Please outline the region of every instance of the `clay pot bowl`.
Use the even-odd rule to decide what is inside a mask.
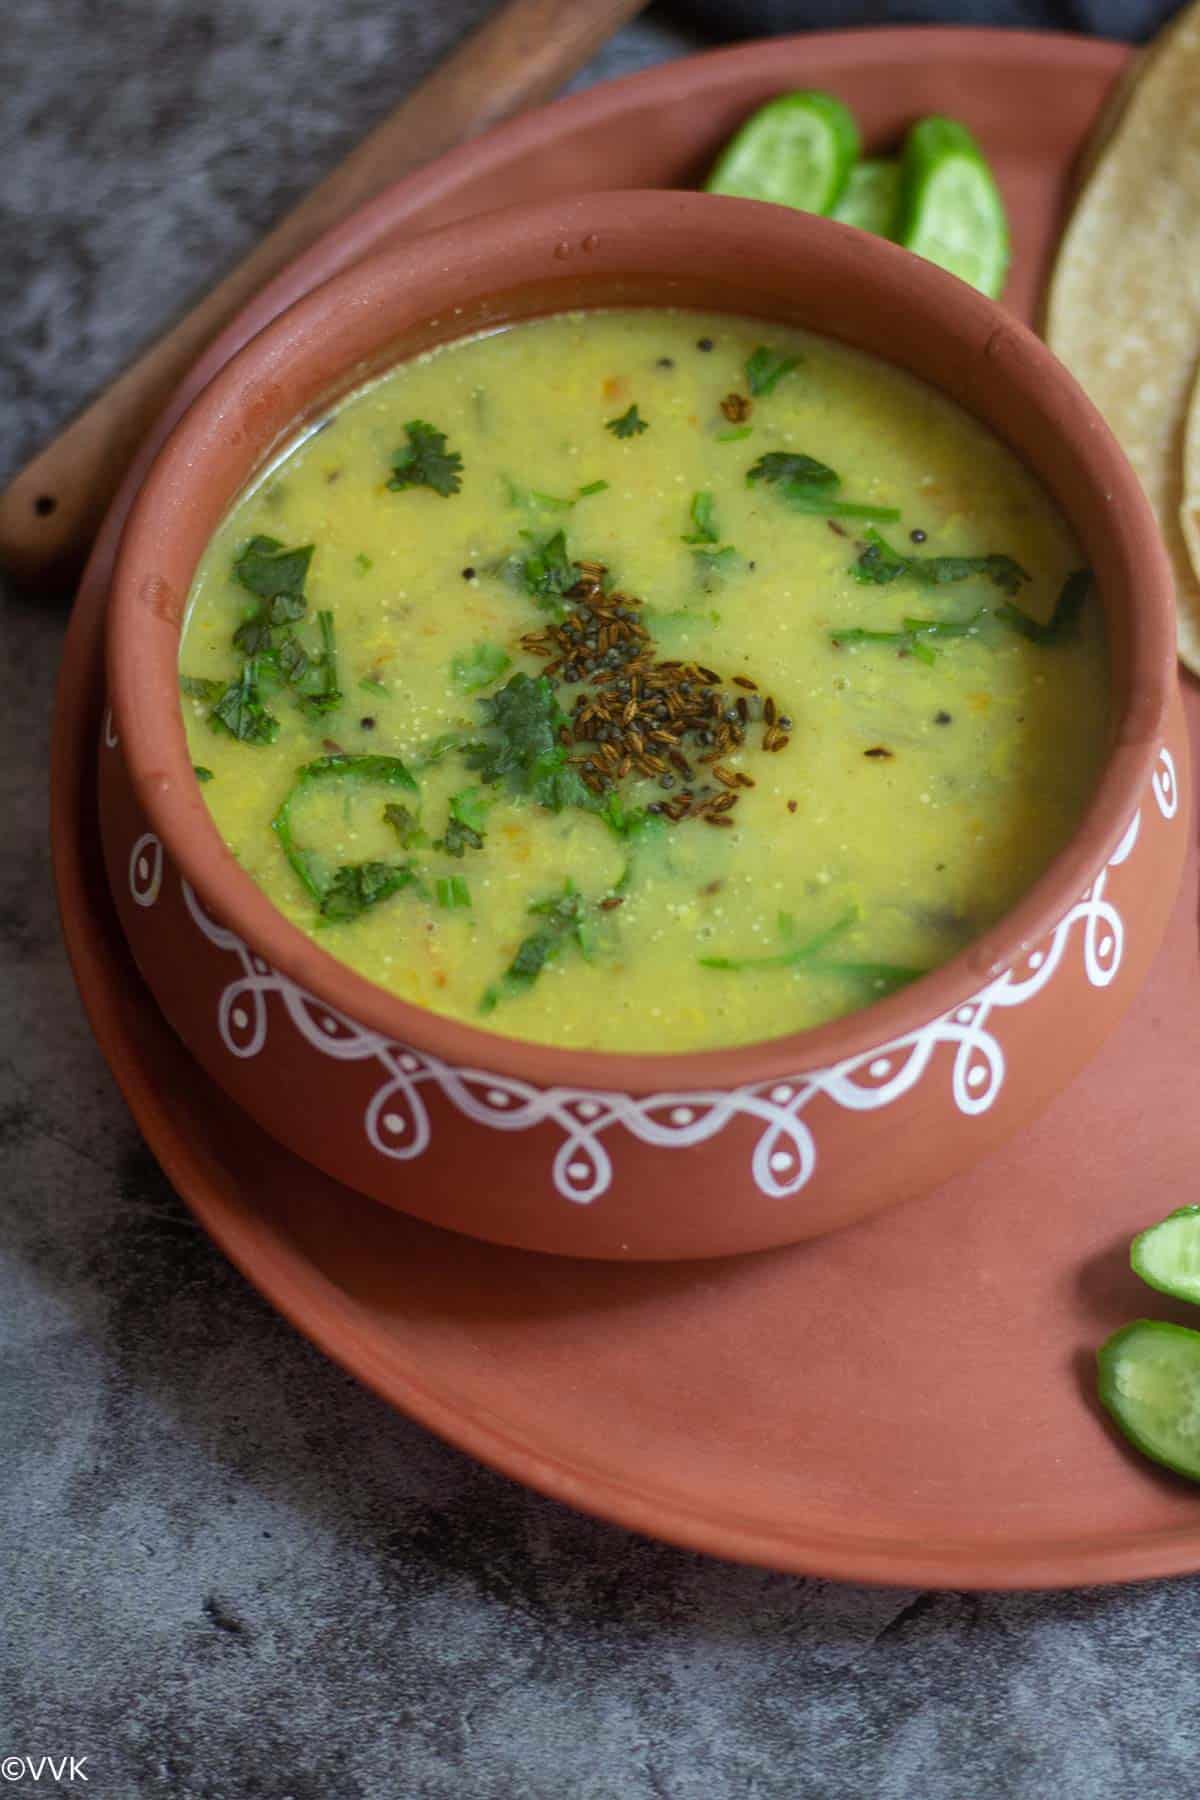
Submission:
[[[126,529],[110,604],[108,659],[111,704],[99,752],[101,822],[109,877],[128,942],[159,1005],[202,1066],[271,1134],[351,1187],[440,1225],[520,1247],[605,1258],[697,1258],[782,1244],[849,1223],[948,1178],[1026,1122],[1085,1063],[1129,1003],[1160,941],[1183,865],[1188,772],[1176,684],[1171,579],[1147,504],[1117,444],[1069,375],[1028,331],[964,285],[891,245],[815,217],[690,193],[617,192],[511,209],[440,230],[354,267],[293,306],[236,355],[186,413],[149,473]],[[733,1050],[661,1056],[561,1051],[512,1040],[415,1008],[354,975],[282,918],[222,846],[191,772],[177,693],[177,648],[188,586],[207,539],[247,482],[299,427],[374,372],[433,344],[501,322],[568,308],[620,303],[710,307],[806,326],[880,355],[944,390],[1011,445],[1056,499],[1087,549],[1109,622],[1114,700],[1112,749],[1081,827],[1045,874],[1000,923],[945,966],[871,1008],[818,1029]]]

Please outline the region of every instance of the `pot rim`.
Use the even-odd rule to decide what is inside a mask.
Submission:
[[[749,1086],[856,1061],[963,1005],[1052,931],[1105,866],[1145,795],[1159,750],[1175,672],[1174,583],[1149,505],[1119,445],[1074,379],[1032,332],[958,279],[889,243],[820,218],[754,202],[672,190],[616,190],[506,208],[424,233],[337,274],[280,314],[226,364],[194,400],[156,456],[130,512],[115,569],[107,625],[107,666],[113,725],[139,803],[166,850],[207,908],[267,962],[334,1011],[453,1067],[490,1072],[545,1087],[667,1093]],[[694,278],[718,260],[745,280],[757,245],[873,290],[883,306],[903,309],[963,355],[981,386],[1016,380],[1052,443],[1092,495],[1091,554],[1116,656],[1116,626],[1125,632],[1126,665],[1115,666],[1111,750],[1076,830],[1037,880],[998,922],[951,959],[896,994],[823,1025],[775,1038],[713,1050],[645,1053],[559,1048],[502,1035],[402,1000],[342,964],[285,918],[235,860],[218,833],[192,772],[178,690],[177,653],[186,597],[159,573],[174,521],[222,446],[237,444],[246,485],[281,442],[254,434],[300,356],[311,355],[332,318],[382,319],[413,288],[409,325],[440,319],[445,342],[467,333],[452,326],[457,297],[467,280],[528,290],[571,263],[550,267],[552,252],[593,240],[631,271],[646,262],[672,305],[665,265]],[[515,243],[526,239],[543,247],[547,268],[509,278]],[[977,419],[978,405],[948,387],[941,390]],[[1083,536],[1082,521],[1058,500],[1074,531]],[[588,284],[577,251],[570,277]],[[293,405],[293,437],[304,410]],[[561,310],[588,304],[563,298]]]

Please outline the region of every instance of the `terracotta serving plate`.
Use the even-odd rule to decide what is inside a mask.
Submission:
[[[878,1220],[797,1249],[711,1264],[611,1268],[503,1250],[442,1233],[359,1198],[276,1147],[196,1070],[140,986],[111,911],[97,850],[93,801],[102,613],[118,520],[112,519],[88,571],[69,633],[58,706],[54,777],[54,847],[68,943],[96,1034],[153,1149],[197,1215],[254,1282],[310,1336],[386,1397],[480,1458],[557,1497],[633,1527],[714,1553],[845,1578],[957,1587],[1062,1585],[1168,1573],[1200,1567],[1200,1494],[1127,1455],[1090,1405],[1090,1351],[1113,1326],[1143,1310],[1169,1315],[1127,1272],[1123,1250],[1133,1229],[1191,1196],[1192,1094],[1200,1030],[1194,854],[1166,944],[1137,1003],[1099,1059],[1029,1132],[959,1180]],[[1010,297],[1027,311],[1038,285],[1072,158],[1124,59],[1118,48],[1063,39],[960,31],[912,31],[775,41],[637,76],[518,122],[402,186],[316,249],[205,359],[210,369],[292,295],[393,232],[504,200],[592,183],[682,181],[703,162],[709,143],[761,96],[784,85],[828,85],[845,95],[877,142],[919,110],[956,110],[980,131],[996,161],[1015,217],[1018,256]],[[1200,700],[1187,694],[1194,735],[1200,735]]]

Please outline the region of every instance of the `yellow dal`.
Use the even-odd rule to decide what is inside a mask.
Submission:
[[[746,469],[766,451],[804,451],[840,472],[840,497],[903,509],[883,535],[906,552],[913,527],[928,533],[919,554],[1010,554],[1032,574],[1017,604],[1044,621],[1081,552],[1042,490],[1006,450],[942,396],[878,361],[812,336],[726,316],[635,311],[562,316],[453,345],[397,369],[347,403],[244,495],[214,537],[196,575],[180,658],[186,674],[231,680],[241,664],[231,634],[257,603],[231,576],[235,553],[255,533],[314,546],[301,637],[315,650],[317,610],[335,614],[343,705],[321,722],[304,718],[285,689],[266,701],[282,725],[274,745],[246,745],[211,727],[203,702],[182,701],[193,760],[213,772],[202,791],[226,843],[279,909],[335,956],[404,999],[514,1036],[566,1046],[665,1051],[733,1044],[795,1031],[869,1003],[886,983],[845,964],[933,968],[1001,915],[1034,880],[1074,829],[1107,745],[1107,660],[1098,604],[1091,600],[1071,641],[1040,647],[988,620],[974,636],[940,644],[933,667],[882,645],[835,649],[827,634],[838,627],[897,628],[905,616],[956,620],[1005,597],[980,577],[938,587],[860,585],[850,573],[867,521],[847,520],[839,537],[823,517],[794,514],[768,484],[747,485]],[[570,555],[608,564],[611,584],[645,602],[659,653],[751,677],[793,722],[787,749],[766,754],[759,724],[724,765],[751,775],[727,830],[689,819],[637,849],[624,904],[596,918],[592,960],[569,941],[529,986],[508,991],[485,1017],[479,1003],[539,921],[528,909],[572,883],[591,904],[611,893],[630,851],[599,818],[573,807],[556,815],[495,790],[484,847],[454,859],[429,847],[413,852],[429,893],[401,892],[346,924],[322,923],[269,826],[299,767],[329,747],[416,759],[440,732],[480,726],[480,707],[451,677],[452,658],[484,642],[504,647],[515,670],[540,671],[517,640],[549,621],[496,565],[564,526]],[[297,834],[336,864],[404,858],[381,807],[408,794],[337,784],[315,789],[297,807]],[[464,458],[461,492],[387,491],[391,459],[412,419],[430,420]],[[750,437],[723,442],[722,396],[747,392],[744,363],[762,343],[803,360],[753,407]],[[705,592],[688,545],[692,494],[711,492],[722,543],[736,547],[741,566]],[[455,754],[421,774],[421,818],[430,838],[441,835],[451,794],[480,782]],[[710,970],[699,959],[784,953],[854,913],[820,960],[841,965]],[[507,483],[565,498],[598,480],[610,485],[559,513],[514,493]],[[450,911],[433,902],[437,876],[465,878],[472,906]],[[623,441],[604,428],[633,402],[650,429]],[[625,786],[638,804],[671,797],[645,780]]]

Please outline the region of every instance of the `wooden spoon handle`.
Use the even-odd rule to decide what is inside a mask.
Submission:
[[[176,326],[156,341],[16,476],[0,498],[0,564],[22,579],[65,573],[81,561],[144,434],[198,354],[255,293],[324,231],[400,177],[518,111],[551,96],[619,26],[641,9],[644,0],[511,0],[475,31],[230,273]]]

